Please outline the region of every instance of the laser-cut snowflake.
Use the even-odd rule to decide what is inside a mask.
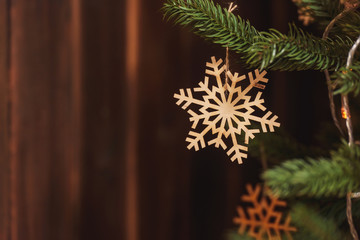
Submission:
[[[238,76],[238,72],[233,75],[230,71],[226,73],[229,79],[228,83],[223,84],[221,74],[225,72],[225,66],[222,59],[217,60],[213,56],[210,63],[205,63],[208,68],[205,72],[208,76],[205,76],[204,82],[200,82],[198,87],[192,90],[197,93],[202,93],[202,99],[194,99],[191,89],[187,88],[185,93],[184,89],[180,89],[179,94],[174,94],[174,98],[178,99],[177,105],[183,104],[182,108],[188,112],[191,117],[189,118],[192,123],[192,129],[196,129],[200,122],[205,128],[199,132],[189,131],[186,141],[189,142],[187,149],[193,148],[197,151],[206,146],[204,136],[210,132],[217,137],[207,141],[208,145],[214,144],[218,149],[220,145],[225,150],[227,147],[223,140],[223,137],[227,138],[231,135],[232,147],[226,152],[229,156],[233,154],[231,161],[237,160],[240,165],[242,163],[242,159],[247,157],[246,151],[249,149],[245,146],[238,143],[237,137],[244,131],[244,143],[248,145],[249,139],[254,139],[254,134],[260,132],[260,128],[248,129],[252,121],[260,123],[263,132],[267,132],[267,126],[272,133],[275,127],[279,127],[280,123],[276,122],[277,116],[275,115],[271,117],[272,113],[268,111],[261,117],[252,115],[257,108],[264,112],[267,109],[263,106],[264,100],[261,98],[262,92],[258,92],[255,99],[248,95],[249,91],[254,88],[262,89],[266,86],[260,83],[267,83],[268,79],[264,77],[267,71],[260,72],[255,69],[255,78],[252,72],[248,72],[249,85],[243,90],[239,84],[240,82],[246,79],[246,75]],[[210,90],[209,81],[209,75],[214,78],[216,82]],[[192,104],[201,108],[196,112],[189,109]]]
[[[240,199],[244,202],[251,203],[252,207],[248,207],[245,214],[243,207],[238,207],[237,210],[239,216],[234,218],[233,222],[239,226],[239,233],[243,235],[248,227],[247,235],[259,240],[268,239],[277,240],[281,240],[281,234],[284,233],[287,237],[290,240],[292,239],[291,232],[297,231],[295,227],[290,226],[291,219],[289,214],[286,218],[283,218],[283,213],[275,209],[279,207],[286,207],[286,202],[280,200],[269,193],[268,197],[264,196],[260,197],[262,188],[257,184],[254,190],[251,185],[247,184],[246,187],[248,194],[243,195]]]

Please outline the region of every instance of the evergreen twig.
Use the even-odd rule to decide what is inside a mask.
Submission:
[[[294,0],[298,8],[300,16],[306,16],[311,19],[319,26],[322,31],[326,28],[331,21],[339,14],[343,12],[344,14],[334,27],[332,29],[332,34],[339,35],[346,35],[352,38],[356,38],[360,33],[360,17],[359,13],[352,10],[348,11],[345,9],[343,4],[341,4],[339,0]]]
[[[297,6],[299,10],[300,11],[298,11],[300,15],[306,15],[313,19],[320,27],[325,28],[333,18],[341,12],[343,7],[340,4],[339,0],[293,0]]]
[[[351,65],[348,70],[345,66],[340,68],[339,70],[333,73],[331,77],[333,81],[334,86],[337,86],[337,88],[334,92],[334,94],[347,94],[351,92],[353,92],[354,95],[358,95],[360,91],[360,65]]]
[[[232,50],[240,54],[240,58],[250,67],[255,67],[263,69],[282,70],[305,70],[309,69],[322,70],[326,69],[335,70],[341,66],[345,65],[347,53],[352,45],[352,40],[346,37],[344,38],[337,36],[332,39],[323,40],[299,29],[294,25],[290,25],[290,32],[286,35],[281,33],[274,29],[270,29],[268,32],[256,30],[250,23],[237,16],[209,0],[169,0],[164,5],[163,10],[166,18],[174,20],[177,24],[190,26],[195,33],[211,41],[224,47],[228,46]]]
[[[316,210],[301,203],[298,203],[291,207],[291,213],[292,221],[296,226],[300,227],[301,231],[304,231],[311,235],[314,239],[325,240],[333,240],[344,239],[342,235],[338,230],[336,223],[333,219],[324,217],[319,214]]]
[[[344,197],[349,192],[357,191],[360,186],[359,176],[360,166],[360,148],[357,146],[349,147],[345,142],[342,147],[337,152],[333,152],[330,159],[321,158],[319,159],[298,159],[287,161],[276,167],[265,172],[263,175],[267,185],[272,189],[273,193],[285,198],[298,196],[319,198],[326,197]]]

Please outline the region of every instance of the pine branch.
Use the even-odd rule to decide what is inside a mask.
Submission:
[[[335,222],[330,218],[326,218],[322,216],[314,209],[303,204],[299,203],[291,207],[291,212],[292,222],[302,230],[300,231],[304,231],[311,235],[312,235],[312,239],[325,240],[333,240],[344,239]]]
[[[224,47],[228,46],[232,50],[240,54],[240,58],[250,67],[263,69],[282,70],[306,70],[310,69],[321,70],[327,69],[332,70],[336,70],[341,66],[345,65],[347,53],[352,45],[352,41],[347,38],[337,37],[333,39],[322,40],[299,29],[294,25],[290,25],[290,32],[286,35],[281,33],[274,29],[271,29],[267,32],[261,32],[257,30],[251,25],[249,21],[246,21],[223,8],[209,0],[169,0],[164,5],[163,9],[165,18],[174,20],[176,24],[190,26],[195,33],[200,36]]]
[[[274,133],[270,134],[266,133],[258,133],[254,139],[250,142],[248,146],[249,148],[248,152],[251,153],[251,156],[260,159],[262,154],[259,150],[263,144],[265,153],[269,165],[277,165],[284,161],[284,160],[296,158],[301,158],[305,156],[314,157],[323,155],[329,153],[326,149],[319,147],[310,146],[306,146],[298,142],[292,137],[286,133],[283,129],[279,129]]]
[[[345,143],[337,152],[333,152],[330,159],[321,158],[319,159],[312,159],[310,158],[306,160],[301,159],[297,159],[285,162],[279,166],[266,171],[263,176],[268,186],[272,189],[273,193],[285,198],[298,196],[299,197],[312,197],[317,198],[334,196],[339,197],[344,197],[347,192],[351,192],[358,191],[360,186],[360,181],[359,177],[360,165],[359,161],[360,155],[360,148],[356,146],[350,148]]]
[[[346,201],[343,199],[330,199],[329,198],[328,203],[321,203],[320,208],[320,214],[326,218],[328,218],[333,219],[336,223],[338,225],[342,225],[342,224],[347,226],[346,205]],[[360,216],[360,201],[356,200],[353,200],[352,209],[352,214],[354,218],[358,219]]]
[[[309,159],[305,161],[302,159],[296,159],[284,163],[279,167],[267,171],[264,175],[267,185],[273,190],[274,194],[284,197],[300,196],[315,197],[319,198],[333,196],[345,196],[347,192],[358,189],[359,185],[357,181],[353,177],[348,174],[352,172],[350,167],[343,166],[344,164],[326,159],[314,160],[316,159]]]
[[[343,7],[340,3],[339,0],[293,0],[294,1],[298,8],[299,17],[300,21],[302,19],[300,18],[305,16],[312,19],[314,21],[319,24],[322,29],[326,29],[325,28],[334,17],[342,11]]]
[[[359,12],[353,11],[355,12],[350,12],[345,16],[343,18],[339,19],[337,24],[336,24],[332,30],[333,34],[344,35],[345,35],[352,39],[356,40],[356,39],[360,34],[360,16]]]
[[[360,65],[354,65],[349,67],[349,70],[345,67],[341,67],[338,71],[334,72],[331,77],[333,80],[334,84],[337,88],[338,89],[334,91],[334,94],[347,94],[351,92],[353,92],[355,96],[359,93],[360,89]]]
[[[247,234],[240,235],[242,234],[239,234],[237,230],[231,230],[227,231],[225,238],[227,240],[253,240],[253,238],[246,235]]]
[[[300,20],[304,21],[304,25],[309,22],[313,22],[317,23],[322,32],[326,27],[330,22],[333,19],[341,12],[344,10],[344,5],[340,4],[340,0],[293,0],[298,7],[299,19]],[[359,13],[355,11],[351,11],[346,14],[343,18],[339,19],[335,26],[332,28],[331,33],[337,35],[345,35],[353,39],[357,38],[360,33],[360,17]]]

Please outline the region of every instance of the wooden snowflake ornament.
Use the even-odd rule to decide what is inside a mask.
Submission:
[[[263,132],[273,132],[275,127],[279,127],[280,123],[276,122],[277,116],[268,111],[263,105],[264,101],[261,97],[262,93],[258,91],[256,96],[253,98],[247,93],[254,88],[263,89],[266,87],[261,83],[267,83],[268,79],[264,77],[267,72],[255,70],[255,75],[251,72],[248,73],[248,79],[249,83],[243,90],[240,84],[246,79],[246,75],[239,76],[238,73],[233,74],[229,71],[226,73],[230,82],[223,84],[221,75],[226,71],[222,59],[217,60],[212,56],[211,61],[205,64],[209,68],[204,72],[209,76],[205,76],[204,81],[199,83],[199,87],[193,89],[194,94],[201,94],[201,99],[194,98],[191,89],[180,89],[179,94],[174,94],[174,98],[178,99],[177,105],[183,104],[182,108],[187,111],[190,115],[191,126],[194,131],[190,131],[186,140],[189,143],[187,147],[189,150],[193,148],[197,151],[206,146],[205,135],[210,132],[216,137],[206,142],[209,145],[214,145],[218,148],[220,145],[224,150],[228,148],[224,141],[223,137],[228,138],[230,135],[232,144],[226,155],[232,155],[231,161],[236,161],[241,165],[242,159],[247,157],[247,147],[239,143],[237,138],[244,132],[244,143],[248,145],[249,139],[254,139],[254,134],[261,131],[257,128],[250,129],[251,121],[260,123]],[[265,113],[262,117],[255,116],[253,112],[258,109]]]
[[[286,207],[286,202],[282,201],[270,194],[269,193],[268,197],[264,196],[261,197],[262,189],[259,184],[253,189],[249,183],[246,187],[248,194],[243,195],[240,199],[244,202],[249,203],[253,206],[247,208],[246,211],[241,207],[237,207],[237,211],[239,216],[234,218],[233,222],[239,226],[239,233],[244,234],[246,230],[248,236],[252,237],[258,240],[268,239],[273,240],[281,240],[282,233],[284,233],[288,240],[292,240],[291,232],[297,231],[295,227],[290,226],[291,219],[289,214],[287,217],[283,218],[283,213],[275,208]]]

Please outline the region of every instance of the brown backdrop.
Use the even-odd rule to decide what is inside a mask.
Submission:
[[[245,181],[258,180],[259,164],[250,157],[242,167],[230,162],[224,152],[210,148],[198,152],[188,151],[184,140],[190,126],[186,114],[176,106],[172,94],[180,88],[194,86],[203,76],[205,62],[213,55],[224,56],[224,49],[209,44],[182,28],[163,21],[161,12],[162,0],[101,0],[0,0],[0,239],[19,240],[125,239],[130,240],[223,239],[224,232],[232,226],[231,220]],[[306,115],[315,112],[318,106],[313,104],[312,93],[320,94],[315,85],[310,88],[305,72],[292,76],[276,72],[270,74],[272,80],[266,93],[267,106],[279,115],[282,126],[302,139],[308,139],[322,118],[315,120]],[[286,32],[288,19],[295,19],[296,10],[289,0],[239,1],[236,13],[250,19],[255,26],[261,29],[273,27]],[[318,82],[324,96],[326,104],[326,89],[322,82]],[[304,90],[309,97],[304,98],[300,90]],[[297,127],[299,117],[304,127]],[[231,55],[231,61],[236,61],[236,55]]]

